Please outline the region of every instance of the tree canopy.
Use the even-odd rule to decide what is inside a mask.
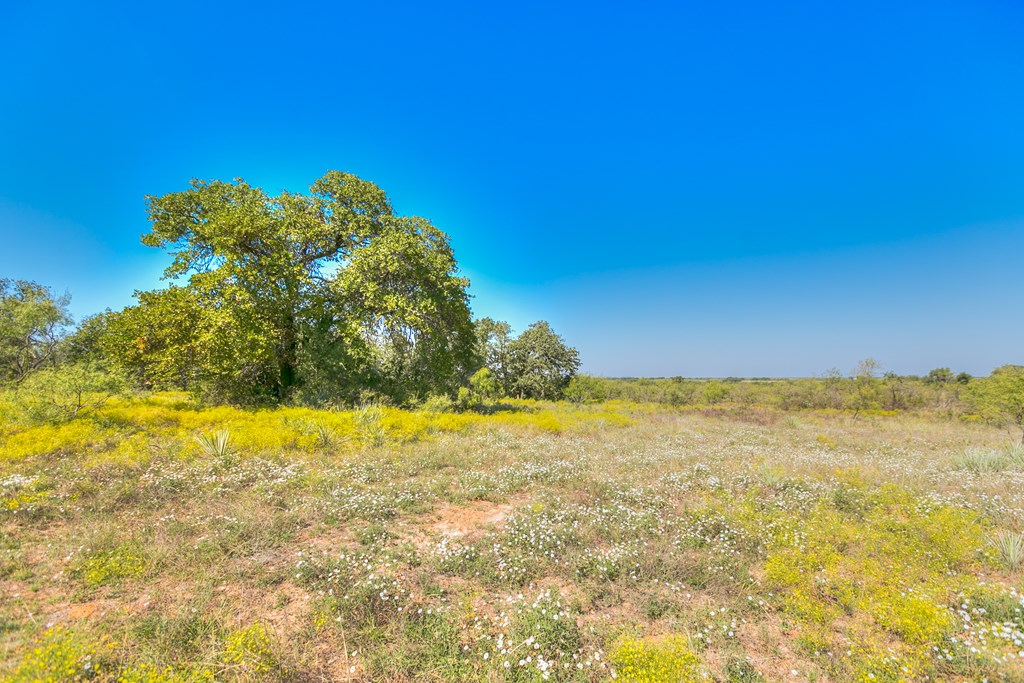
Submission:
[[[0,279],[0,383],[20,383],[33,372],[55,363],[62,332],[72,321],[67,309],[70,299],[68,295],[56,295],[47,287],[25,280]]]
[[[561,398],[565,389],[576,375],[579,368],[578,352],[557,335],[545,320],[532,323],[519,337],[511,338],[511,327],[506,323],[485,317],[476,322],[478,352],[503,393],[509,396],[553,400]]]
[[[418,394],[452,391],[476,369],[474,336],[464,278],[460,277],[447,236],[425,219],[397,216],[382,189],[353,175],[332,170],[312,184],[308,195],[286,192],[273,196],[238,179],[232,182],[194,180],[188,190],[147,198],[151,230],[141,238],[146,245],[169,250],[174,259],[164,274],[176,284],[162,291],[137,293],[139,304],[109,317],[105,350],[139,382],[153,387],[174,386],[200,390],[228,401],[288,400],[300,395],[320,401],[347,400],[367,391],[399,401]]]

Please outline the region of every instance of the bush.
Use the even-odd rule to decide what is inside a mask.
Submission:
[[[690,649],[682,636],[669,636],[658,640],[623,638],[617,644],[611,655],[611,661],[616,671],[617,679],[625,683],[658,683],[664,681],[683,683],[699,681],[697,668],[699,661],[697,657]]]
[[[431,394],[419,407],[421,411],[431,413],[447,413],[456,412],[457,405],[449,396],[443,395],[435,395]]]
[[[280,668],[279,662],[274,650],[271,638],[265,626],[261,622],[256,622],[247,627],[237,630],[229,634],[225,642],[223,658],[225,664],[241,673],[258,675],[267,674]]]
[[[564,398],[575,404],[580,404],[595,401],[600,401],[607,398],[607,391],[603,382],[598,378],[588,375],[580,375],[573,378],[569,383],[564,392]]]

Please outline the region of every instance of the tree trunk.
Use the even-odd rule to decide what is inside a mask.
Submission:
[[[297,383],[297,359],[298,343],[293,321],[289,321],[289,324],[283,332],[283,338],[278,353],[279,376],[278,385],[278,399],[282,401],[287,399],[291,390]]]

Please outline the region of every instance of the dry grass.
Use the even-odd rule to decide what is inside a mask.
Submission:
[[[718,407],[713,414],[622,404],[580,407],[527,404],[491,416],[406,414],[385,409],[346,415],[294,409],[250,414],[230,409],[196,410],[172,396],[111,406],[96,419],[55,429],[4,425],[0,435],[0,674],[16,681],[80,679],[145,681],[446,681],[610,681],[615,661],[632,680],[660,680],[658,672],[682,671],[700,681],[1020,680],[1024,673],[1024,589],[1021,566],[1007,562],[990,539],[1013,538],[1024,529],[1024,463],[1002,447],[1003,434],[979,425],[921,417],[779,412]],[[200,447],[196,437],[229,429],[224,449]]]

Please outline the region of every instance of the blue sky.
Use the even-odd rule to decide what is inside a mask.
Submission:
[[[32,279],[72,293],[76,316],[130,304],[132,290],[157,287],[166,256],[138,244],[146,227],[143,196],[185,189],[189,178],[242,178],[271,190],[302,190],[329,168],[350,171],[383,186],[401,213],[423,215],[448,232],[472,287],[474,312],[509,320],[518,328],[543,317],[580,350],[585,369],[606,375],[806,376],[872,356],[897,373],[922,373],[939,365],[983,375],[999,363],[1024,363],[1021,257],[1024,247],[1024,4],[1009,1],[600,3],[322,3],[7,3],[0,18],[0,276]]]

